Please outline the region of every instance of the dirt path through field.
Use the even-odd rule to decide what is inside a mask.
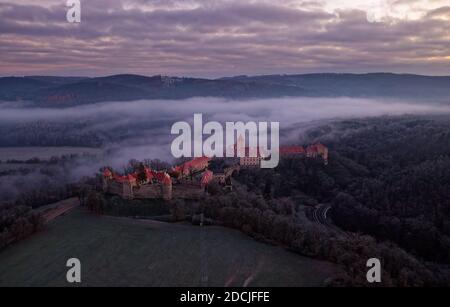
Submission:
[[[42,213],[45,220],[45,224],[51,221],[69,211],[79,206],[80,204],[79,199],[77,198],[71,198],[56,203],[39,208],[35,211]]]

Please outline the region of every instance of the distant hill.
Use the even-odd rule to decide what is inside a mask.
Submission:
[[[194,97],[221,97],[233,99],[252,98],[299,97],[350,97],[391,98],[426,101],[445,102],[450,101],[450,77],[435,77],[415,75],[378,73],[370,74],[314,74],[292,75],[241,76],[216,79],[186,78],[157,76],[150,77],[137,75],[117,75],[93,78],[81,77],[50,77],[46,76],[6,77],[0,78],[0,100],[7,101],[30,101],[40,106],[60,107],[109,101],[127,101],[141,99],[184,99]]]
[[[450,76],[428,76],[405,74],[377,73],[371,73],[369,74],[314,74],[292,75],[273,75],[249,77],[237,77],[230,79],[243,82],[256,82],[260,84],[275,84],[289,86],[300,86],[319,96],[325,96],[372,97],[382,97],[416,99],[427,99],[445,101],[450,101]]]

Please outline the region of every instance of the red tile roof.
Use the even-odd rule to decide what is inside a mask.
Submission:
[[[303,154],[305,153],[305,149],[301,146],[283,146],[281,147],[280,148],[280,154],[282,155],[299,154]]]
[[[156,180],[160,182],[163,182],[164,179],[166,174],[165,172],[153,172],[153,175]]]
[[[115,174],[113,176],[114,180],[115,180],[120,183],[122,183],[128,181],[128,176],[122,176]]]
[[[111,177],[112,176],[112,172],[107,168],[106,168],[103,173],[104,177]]]
[[[152,180],[154,178],[154,174],[152,170],[149,167],[145,167],[144,170],[148,181]]]
[[[184,168],[194,168],[203,166],[203,165],[211,160],[211,158],[205,157],[199,157],[185,163],[183,165]]]
[[[318,144],[313,144],[307,147],[307,152],[310,153],[316,153],[325,151],[328,148],[320,143],[316,143]]]
[[[173,168],[173,172],[185,174],[187,174],[192,170],[200,170],[206,166],[207,166],[207,163],[212,159],[208,157],[200,157],[192,160],[188,161],[181,165]]]
[[[172,180],[170,176],[166,173],[164,173],[164,177],[162,181],[162,184],[165,185],[170,185],[172,184]]]
[[[207,171],[204,172],[201,179],[201,185],[202,187],[206,187],[213,179],[214,175],[212,171],[207,170]]]

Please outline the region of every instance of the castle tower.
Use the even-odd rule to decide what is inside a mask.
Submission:
[[[107,168],[105,168],[105,170],[103,172],[102,185],[103,183],[103,192],[108,192],[109,182],[113,179],[113,175],[111,171]]]
[[[325,165],[329,164],[328,163],[328,148],[320,143],[316,144],[317,151],[320,156],[321,154],[321,156],[324,161]]]
[[[130,175],[128,175],[126,180],[124,180],[123,185],[123,198],[128,199],[133,199],[134,197],[133,189],[137,184],[136,178],[134,176]]]
[[[172,198],[172,180],[168,174],[166,173],[163,178],[161,187],[162,189],[162,195],[164,200],[171,200]]]
[[[236,155],[239,156],[245,155],[246,150],[246,146],[244,138],[242,135],[239,135],[238,140],[237,138],[236,149]],[[241,155],[239,154],[240,152],[241,154]]]

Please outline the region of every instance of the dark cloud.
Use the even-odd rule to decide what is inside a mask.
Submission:
[[[343,9],[332,12],[325,9],[324,1],[212,0],[148,0],[100,0],[82,1],[82,24],[68,24],[65,19],[65,1],[48,0],[37,3],[23,1],[0,4],[0,51],[2,59],[0,66],[0,75],[45,74],[78,75],[99,75],[119,73],[186,75],[211,77],[240,74],[287,73],[323,71],[390,71],[433,74],[450,74],[450,26],[449,6],[429,10],[422,18],[372,22],[367,21],[367,12],[362,9]],[[403,0],[402,5],[410,3]]]

